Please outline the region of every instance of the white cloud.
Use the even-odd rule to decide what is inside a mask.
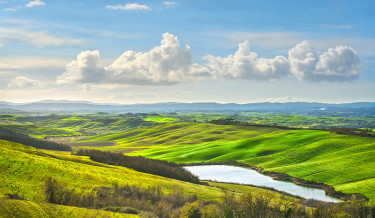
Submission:
[[[20,8],[21,10],[22,6],[14,6],[16,7],[9,8],[5,8],[2,10],[9,12],[17,12]]]
[[[6,1],[0,1],[0,4],[6,4],[8,2]]]
[[[292,73],[300,80],[317,82],[322,81],[341,81],[352,80],[358,77],[360,70],[360,63],[358,54],[353,48],[346,46],[338,46],[335,48],[331,48],[326,52],[325,52],[320,55],[312,49],[307,41],[303,41],[290,50],[289,51],[289,59]]]
[[[45,4],[46,3],[40,0],[34,0],[32,1],[31,1],[27,4],[24,6],[29,7],[40,6],[44,6]]]
[[[176,2],[170,1],[164,1],[163,4],[168,7],[168,6],[172,6],[176,4]]]
[[[83,42],[83,40],[78,38],[60,37],[53,36],[46,32],[36,32],[28,30],[18,29],[16,28],[0,27],[0,40],[3,41],[19,41],[33,44],[40,47],[47,46],[57,46],[66,45],[79,44]]]
[[[103,80],[104,74],[104,69],[98,67],[99,57],[99,50],[93,51],[86,51],[82,52],[77,56],[77,60],[73,61],[66,65],[66,71],[62,75],[58,76],[57,83],[69,83],[73,82],[82,83],[94,83]]]
[[[42,87],[46,84],[40,81],[36,80],[21,76],[20,76],[13,79],[9,82],[8,87],[13,88],[29,88]]]
[[[290,73],[288,59],[282,56],[277,56],[271,59],[262,58],[258,58],[256,53],[250,51],[250,47],[248,41],[244,42],[239,44],[238,49],[234,55],[230,55],[226,57],[217,57],[210,55],[205,56],[205,60],[207,60],[207,65],[214,75],[218,77],[228,78],[233,79],[246,79],[263,80],[267,80],[278,79]]]
[[[112,75],[115,75],[116,80],[122,81],[126,83],[157,83],[161,84],[166,83],[172,83],[190,80],[193,77],[198,77],[206,75],[205,69],[197,64],[193,64],[189,46],[186,46],[183,50],[179,45],[178,38],[168,33],[163,33],[163,39],[160,46],[156,46],[148,52],[141,53],[143,52],[126,51],[116,60],[109,66],[105,69]]]
[[[129,3],[125,5],[107,5],[106,7],[107,9],[116,10],[147,10],[151,9],[146,5],[144,4],[140,5],[142,4],[133,3]]]
[[[292,47],[302,39],[307,37],[300,33],[290,32],[256,32],[234,31],[215,31],[213,32],[208,32],[204,34],[210,37],[218,37],[228,39],[230,43],[227,43],[231,46],[239,42],[248,41],[252,43],[253,47],[255,46],[260,47],[264,50],[264,49],[268,49],[274,51],[275,49],[279,50]],[[220,41],[221,45],[223,43]]]
[[[276,56],[273,58],[259,58],[257,53],[251,52],[248,40],[239,44],[237,52],[226,57],[219,57],[211,55],[205,55],[206,64],[202,65],[192,62],[192,57],[189,46],[180,47],[177,37],[168,33],[164,33],[161,44],[146,52],[137,52],[130,50],[126,51],[118,58],[106,67],[99,67],[99,51],[84,51],[77,56],[77,59],[66,65],[66,71],[58,77],[58,83],[79,83],[83,84],[87,83],[113,85],[118,84],[147,85],[164,85],[209,78],[238,79],[242,79],[262,81],[277,80],[290,75],[296,76],[298,80],[309,81],[340,81],[351,80],[355,78],[359,75],[359,60],[357,52],[352,48],[345,46],[339,46],[319,55],[310,47],[309,43],[305,41],[298,44],[289,51],[289,58],[282,56]]]
[[[98,83],[121,84],[140,84],[145,85],[150,84],[154,85],[161,84],[171,84],[209,76],[206,68],[192,62],[192,58],[189,45],[182,49],[179,45],[178,38],[168,33],[164,33],[161,45],[155,47],[147,52],[126,51],[111,64],[103,69],[97,67],[99,58],[99,51],[85,51],[78,55],[76,60],[67,65],[66,71],[57,78],[60,83],[74,82],[81,83]]]

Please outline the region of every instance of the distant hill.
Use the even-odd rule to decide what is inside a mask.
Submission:
[[[121,112],[125,111],[130,112],[176,112],[181,111],[204,112],[219,112],[230,111],[234,112],[245,111],[263,112],[286,113],[356,113],[360,112],[364,115],[371,115],[375,114],[375,102],[361,102],[351,103],[333,104],[313,102],[299,102],[277,103],[266,102],[260,103],[252,103],[244,104],[228,103],[224,104],[212,102],[202,103],[183,103],[171,102],[147,104],[131,104],[127,105],[123,104],[102,104],[85,101],[65,101],[45,100],[47,101],[42,101],[27,103],[13,103],[1,101],[0,104],[0,109],[27,110],[60,111],[88,111]]]

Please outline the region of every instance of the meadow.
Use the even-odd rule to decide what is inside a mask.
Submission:
[[[222,202],[225,190],[230,190],[234,195],[239,197],[245,192],[253,191],[255,197],[267,192],[268,196],[272,196],[272,201],[276,208],[281,204],[281,195],[270,191],[265,191],[259,188],[236,185],[224,186],[217,184],[203,185],[195,184],[139,172],[128,168],[98,163],[91,160],[86,156],[80,156],[72,155],[68,152],[54,151],[46,151],[15,143],[0,140],[0,164],[2,173],[0,179],[0,217],[32,217],[36,216],[55,217],[63,216],[76,217],[88,216],[113,217],[133,217],[134,215],[114,213],[100,210],[80,208],[46,203],[44,193],[46,180],[51,177],[65,189],[66,194],[78,193],[81,196],[88,195],[98,188],[104,190],[112,189],[116,190],[116,187],[127,187],[131,186],[141,188],[145,190],[156,189],[160,189],[162,193],[169,194],[173,197],[177,191],[181,192],[184,196],[196,196],[199,202],[216,202],[215,205]],[[298,200],[293,198],[287,198],[290,204]],[[304,208],[305,206],[295,203],[299,207]],[[168,212],[171,208],[162,208]],[[186,207],[192,206],[187,203]],[[9,196],[17,196],[15,197],[9,198]]]
[[[169,161],[178,163],[223,162],[231,160],[264,168],[267,171],[285,173],[295,177],[325,183],[344,193],[359,193],[369,198],[371,203],[375,201],[375,138],[349,135],[340,135],[321,130],[280,128],[271,123],[278,119],[280,123],[289,126],[296,126],[300,119],[308,120],[309,118],[292,115],[272,115],[260,119],[268,122],[254,121],[263,115],[245,116],[246,120],[252,118],[255,123],[268,125],[220,125],[207,122],[211,118],[224,118],[220,115],[186,114],[171,113],[162,115],[152,114],[116,114],[98,113],[90,115],[5,116],[0,117],[0,125],[36,138],[66,143],[72,146],[74,153],[80,149],[94,149]],[[78,193],[89,193],[98,188],[130,185],[143,188],[154,187],[161,187],[164,194],[173,193],[176,189],[186,196],[194,196],[203,201],[223,202],[223,190],[228,190],[238,197],[248,192],[255,193],[260,196],[267,192],[278,199],[276,205],[281,205],[285,196],[271,191],[247,186],[209,182],[208,185],[199,185],[140,172],[124,167],[104,164],[93,161],[90,157],[73,155],[69,152],[42,150],[11,142],[0,140],[0,164],[2,173],[0,179],[1,214],[6,214],[8,210],[17,211],[18,205],[25,205],[25,214],[32,214],[33,210],[55,217],[56,213],[79,217],[79,214],[103,214],[103,216],[116,217],[118,213],[111,213],[100,210],[76,209],[69,206],[48,206],[43,195],[43,186],[49,175],[69,190],[73,190]],[[336,126],[340,123],[360,123],[366,120],[372,126],[372,117],[359,119],[349,118],[311,118],[316,122],[325,122],[325,127]],[[17,195],[24,199],[20,204],[18,200],[7,199],[8,194]],[[192,204],[188,207],[204,206],[200,203]],[[290,203],[301,201],[288,197]],[[233,119],[231,114],[223,117]],[[307,127],[315,127],[312,123]],[[53,211],[45,208],[54,208]]]
[[[119,152],[126,152],[133,151],[127,155],[141,155],[146,157],[170,161],[178,163],[212,162],[233,160],[261,167],[268,171],[286,173],[292,176],[308,180],[312,180],[330,185],[345,193],[361,193],[371,199],[375,199],[375,192],[372,188],[375,184],[375,158],[375,138],[335,134],[320,130],[292,130],[267,127],[262,127],[231,125],[217,125],[208,123],[176,122],[148,128],[116,133],[88,137],[80,140],[81,142],[112,141],[118,144],[113,146],[97,147],[95,149]]]

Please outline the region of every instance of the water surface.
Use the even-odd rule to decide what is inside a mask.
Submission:
[[[301,186],[288,182],[273,180],[272,177],[261,174],[254,170],[240,167],[233,166],[219,165],[205,165],[201,166],[189,166],[183,167],[198,176],[200,180],[211,180],[221,182],[225,182],[247,184],[251,185],[271,187],[277,190],[292,194],[298,196],[308,199],[312,199],[324,201],[329,202],[340,202],[340,200],[329,196],[326,196],[324,190],[313,188]]]

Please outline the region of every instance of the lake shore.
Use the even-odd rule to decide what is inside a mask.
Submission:
[[[324,190],[326,195],[335,198],[339,199],[343,201],[350,201],[356,199],[356,200],[361,199],[370,200],[365,196],[358,193],[345,193],[338,191],[332,186],[322,183],[317,182],[312,180],[312,181],[307,180],[291,176],[287,174],[277,172],[267,171],[260,167],[235,161],[225,161],[221,162],[207,162],[189,163],[179,164],[182,166],[192,166],[215,165],[221,165],[238,166],[252,169],[256,171],[261,174],[269,176],[276,180],[291,182],[297,185],[308,187],[321,189]]]

